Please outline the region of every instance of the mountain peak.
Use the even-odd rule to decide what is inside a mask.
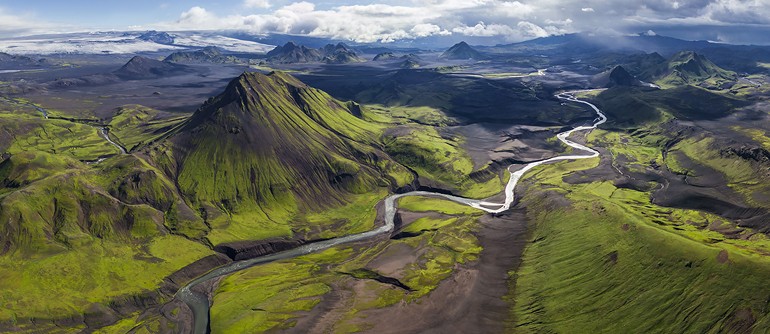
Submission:
[[[294,194],[310,206],[344,202],[344,193],[352,191],[367,191],[376,186],[376,180],[380,174],[376,166],[369,163],[368,143],[375,141],[376,135],[368,124],[354,115],[357,105],[336,100],[324,92],[306,85],[290,75],[282,72],[263,73],[247,72],[232,80],[223,93],[207,101],[170,140],[178,153],[180,170],[179,181],[183,191],[203,202],[236,204],[245,201],[254,201],[268,205],[291,202]],[[356,169],[349,169],[350,163],[355,161]],[[202,178],[201,172],[209,176]]]
[[[482,59],[483,57],[480,53],[465,42],[461,41],[448,49],[440,56],[440,58],[449,59],[454,59],[458,60],[463,59]]]
[[[135,56],[119,69],[113,73],[122,79],[131,80],[143,79],[181,74],[187,71],[187,66],[175,64],[141,56]]]

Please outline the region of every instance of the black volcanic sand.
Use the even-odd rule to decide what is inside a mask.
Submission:
[[[488,215],[480,218],[480,227],[477,236],[483,249],[477,262],[456,266],[451,276],[440,283],[435,290],[413,303],[400,303],[389,307],[359,312],[367,333],[491,333],[502,332],[509,316],[510,305],[503,298],[509,291],[508,272],[517,268],[527,241],[526,213],[524,208],[516,208],[503,215],[496,216]],[[323,297],[322,302],[298,320],[296,326],[285,331],[289,333],[314,333],[331,331],[340,316],[338,306],[348,304],[358,281],[341,281],[332,287],[332,291]],[[371,261],[368,267],[385,275],[395,272],[405,264],[415,260],[414,249],[400,243],[401,249],[389,250]]]
[[[491,161],[504,161],[508,159],[523,162],[530,162],[549,158],[564,151],[564,146],[557,142],[547,143],[547,139],[554,137],[560,128],[541,127],[531,126],[475,123],[468,125],[449,127],[441,130],[454,134],[460,134],[466,139],[462,146],[474,161],[474,169],[478,169],[486,165]],[[489,140],[494,137],[498,140]]]

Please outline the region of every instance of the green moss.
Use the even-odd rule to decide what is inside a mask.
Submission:
[[[757,287],[770,271],[770,262],[765,257],[769,245],[766,237],[748,238],[753,232],[747,231],[744,238],[729,239],[704,227],[719,221],[730,226],[734,223],[704,212],[660,207],[650,203],[649,193],[617,188],[610,182],[567,184],[561,178],[569,172],[591,167],[579,161],[556,164],[528,175],[524,182],[535,182],[524,199],[531,220],[535,223],[531,242],[525,251],[521,267],[515,273],[515,287],[509,298],[515,302],[513,327],[522,332],[594,332],[601,331],[622,332],[629,331],[691,332],[695,333],[728,331],[741,321],[737,313],[749,310],[757,321],[755,330],[762,330],[768,323],[764,311],[768,294]],[[597,142],[612,143],[610,150],[621,151],[633,163],[641,163],[655,157],[649,149],[633,138],[625,136],[622,143],[613,139],[617,134],[597,132],[593,137]],[[690,152],[702,158],[707,151],[708,143],[682,142]],[[559,196],[565,196],[570,204],[565,206]]]
[[[7,151],[12,154],[27,151],[39,151],[71,157],[80,160],[95,160],[103,156],[118,154],[119,150],[100,137],[97,127],[55,119],[43,119],[39,117],[0,113],[0,132],[7,132],[13,139],[12,143],[8,146]]]
[[[134,150],[139,147],[153,142],[163,137],[176,128],[185,120],[190,116],[188,115],[168,115],[159,111],[138,105],[132,105],[119,108],[108,124],[110,131],[110,136],[129,151]]]
[[[437,212],[452,215],[480,215],[484,213],[469,206],[443,199],[433,198],[418,196],[409,196],[398,199],[398,205],[400,209],[416,212]]]

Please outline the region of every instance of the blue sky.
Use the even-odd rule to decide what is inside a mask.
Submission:
[[[362,42],[391,41],[436,36],[469,36],[501,42],[511,42],[545,36],[576,32],[591,32],[624,34],[651,30],[664,32],[675,37],[737,43],[770,44],[770,0],[649,0],[627,1],[589,0],[420,0],[320,1],[264,0],[154,0],[102,1],[70,0],[1,0],[0,5],[0,37],[50,32],[106,30],[208,30],[231,29],[262,33],[281,33],[340,38]]]

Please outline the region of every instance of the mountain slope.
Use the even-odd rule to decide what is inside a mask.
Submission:
[[[126,80],[137,80],[154,78],[177,75],[183,74],[189,71],[187,66],[165,62],[140,56],[135,56],[128,62],[119,69],[113,72],[117,77]]]
[[[716,65],[707,58],[692,51],[684,51],[676,54],[667,62],[667,70],[659,80],[660,83],[667,85],[704,84],[720,84],[726,81],[734,81],[737,77],[734,72],[725,70]]]
[[[289,75],[275,72],[268,75],[256,73],[245,73],[231,82],[223,93],[205,103],[178,133],[171,138],[179,187],[190,201],[208,210],[221,211],[267,210],[277,208],[292,211],[296,208],[320,208],[346,203],[349,194],[372,192],[378,186],[397,186],[387,174],[388,169],[399,167],[377,148],[381,129],[353,115],[360,111],[358,105],[338,101],[321,91],[310,87]]]
[[[327,63],[334,64],[343,64],[357,62],[364,62],[365,60],[357,55],[356,53],[343,43],[338,43],[337,45],[329,44],[322,48],[322,51],[324,55],[323,61]]]
[[[592,81],[593,81],[595,85],[606,88],[610,88],[618,86],[624,86],[628,87],[633,86],[645,86],[642,82],[629,73],[623,66],[616,66],[611,69],[595,76]]]
[[[282,46],[278,46],[266,54],[268,61],[279,63],[303,63],[320,61],[323,57],[322,53],[319,50],[308,48],[304,46],[296,44],[292,42],[288,42]]]
[[[465,42],[461,42],[454,45],[445,51],[439,58],[456,60],[473,59],[475,60],[484,58],[480,53],[471,47]]]

